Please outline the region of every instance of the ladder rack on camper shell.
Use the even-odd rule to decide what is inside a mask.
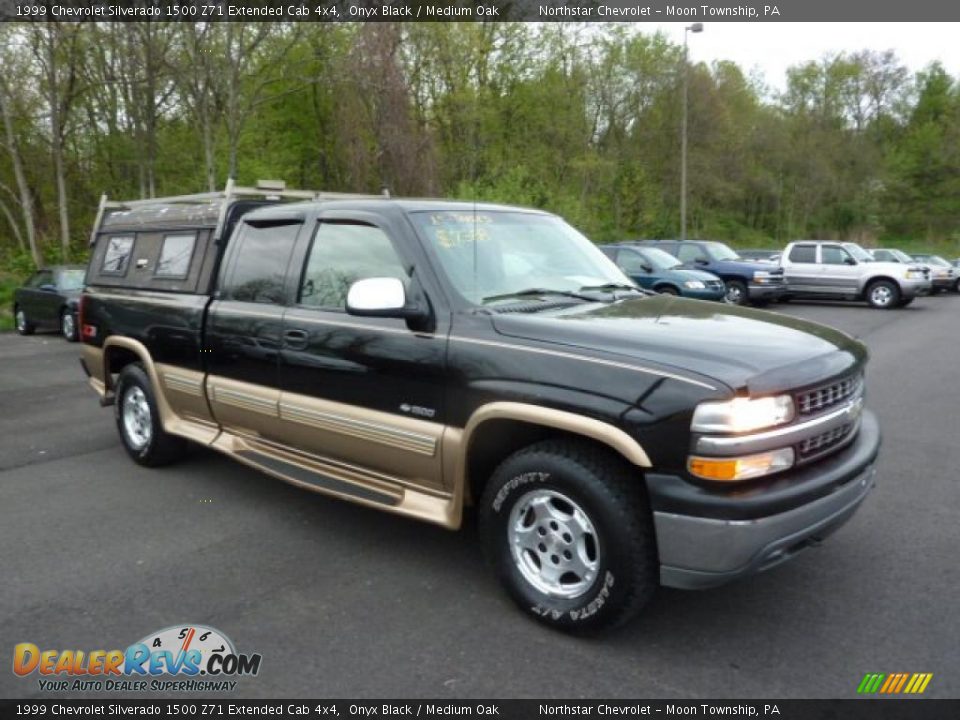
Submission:
[[[233,179],[228,179],[224,190],[202,193],[124,201],[109,200],[107,193],[102,194],[90,238],[90,246],[94,245],[106,213],[110,211],[121,211],[160,205],[183,204],[201,204],[213,201],[222,200],[217,230],[219,236],[231,200],[245,198],[308,200],[337,200],[389,198],[389,193],[385,188],[382,194],[376,195],[304,190],[287,190],[283,181],[258,181],[255,187],[237,186]]]

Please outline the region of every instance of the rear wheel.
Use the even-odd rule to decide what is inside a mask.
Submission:
[[[68,342],[76,342],[78,338],[77,330],[76,317],[72,311],[68,309],[64,309],[61,314],[61,333]]]
[[[737,305],[746,305],[749,300],[748,289],[744,281],[734,279],[726,281],[726,302]]]
[[[887,280],[877,280],[870,284],[866,291],[866,298],[868,303],[873,307],[879,309],[890,309],[898,306],[901,296],[899,286],[894,282]]]
[[[175,461],[186,451],[186,440],[163,431],[155,395],[148,376],[140,363],[130,363],[122,369],[117,382],[115,408],[115,416],[120,436],[125,448],[134,461],[145,466],[159,466]]]
[[[17,332],[22,336],[32,335],[36,329],[34,324],[29,321],[24,310],[18,307],[15,310],[15,323]]]
[[[618,625],[633,617],[651,598],[660,580],[651,514],[642,481],[622,459],[588,442],[543,441],[514,453],[497,468],[486,487],[480,503],[480,531],[484,549],[502,584],[519,607],[551,627],[572,632],[592,632]]]

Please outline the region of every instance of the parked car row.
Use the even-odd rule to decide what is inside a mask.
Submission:
[[[604,251],[639,285],[662,292],[672,292],[689,297],[702,297],[706,290],[711,297],[705,299],[725,300],[734,304],[764,304],[782,297],[786,288],[783,270],[767,261],[747,260],[722,242],[694,240],[642,240],[603,246]],[[704,287],[677,284],[664,277],[659,269],[666,261],[655,262],[652,254],[657,251],[656,259],[666,254],[676,260],[671,270],[698,271],[696,278],[689,278],[689,282],[699,281]],[[723,293],[709,292],[721,289]]]
[[[721,242],[696,240],[639,240],[603,246],[603,251],[641,287],[658,292],[740,304],[764,305],[774,300],[811,299],[865,301],[873,307],[883,309],[907,306],[917,297],[947,290],[960,293],[960,259],[951,263],[939,256],[931,254],[910,255],[895,249],[866,250],[855,243],[834,241],[799,241],[788,244],[783,250],[734,250]]]
[[[944,291],[960,293],[960,258],[951,261],[930,253],[910,254],[891,247],[868,251],[854,243],[830,241],[796,241],[783,250],[751,249],[735,251],[722,242],[698,240],[638,240],[603,245],[600,250],[640,287],[654,292],[741,305],[765,305],[770,302],[797,299],[827,299],[862,300],[877,308],[904,307],[917,297]],[[58,330],[70,343],[78,340],[77,303],[84,283],[85,267],[78,265],[58,265],[39,270],[15,293],[13,310],[17,332],[24,336],[39,330]]]

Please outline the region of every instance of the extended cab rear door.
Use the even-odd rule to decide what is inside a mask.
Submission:
[[[424,293],[436,304],[437,294],[424,289],[426,264],[408,221],[400,211],[385,206],[383,213],[357,210],[325,209],[304,233],[290,274],[295,283],[293,303],[284,317],[280,367],[281,387],[280,416],[286,443],[297,450],[358,470],[358,482],[377,473],[392,481],[438,491],[443,489],[441,443],[444,430],[444,383],[448,320],[433,304],[433,316],[429,323],[413,324],[404,319],[351,316],[346,311],[346,295],[353,281],[374,277],[396,277],[403,281],[409,293]]]
[[[814,243],[801,243],[792,244],[783,264],[789,291],[793,292],[808,293],[824,292],[822,279],[823,269],[818,257],[818,245]]]
[[[304,221],[303,214],[279,209],[268,214],[260,210],[253,220],[245,219],[238,224],[222,264],[218,286],[207,315],[202,356],[205,361],[207,397],[215,419],[225,429],[238,434],[280,440],[279,399],[280,395],[279,364],[284,311],[288,302],[286,277],[293,251]]]

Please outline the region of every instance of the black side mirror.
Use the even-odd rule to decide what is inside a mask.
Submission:
[[[695,264],[700,265],[708,265],[709,263],[708,259],[702,258],[696,258],[695,260]]]
[[[648,273],[652,273],[653,269],[651,265],[647,264],[642,264],[641,267],[644,272]]]
[[[857,261],[853,257],[847,256],[844,260],[844,264],[854,266],[852,265],[857,265]]]

